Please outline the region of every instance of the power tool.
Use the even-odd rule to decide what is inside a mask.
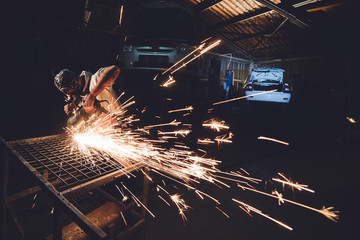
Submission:
[[[77,129],[83,126],[85,127],[85,126],[90,124],[96,120],[98,119],[98,118],[102,113],[109,114],[109,111],[105,110],[100,104],[102,102],[107,100],[100,101],[95,99],[94,105],[96,110],[90,113],[86,113],[85,109],[83,107],[83,101],[79,101],[76,105],[78,106],[78,108],[67,120],[67,127],[72,127]],[[82,98],[86,100],[86,97]]]

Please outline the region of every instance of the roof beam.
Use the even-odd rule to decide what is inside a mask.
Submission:
[[[268,8],[277,12],[281,15],[287,18],[292,22],[298,26],[305,29],[310,28],[310,26],[307,22],[307,20],[303,19],[295,15],[298,15],[295,9],[292,5],[288,4],[286,4],[286,5],[282,3],[280,4],[275,4],[272,2],[268,0],[255,0],[258,2],[264,5]]]
[[[204,0],[198,4],[194,6],[193,11],[194,11],[196,15],[197,14],[201,12],[205,11],[218,3],[224,1],[222,0]]]
[[[265,31],[252,34],[242,33],[238,32],[237,34],[236,32],[218,31],[224,34],[232,34],[236,36],[236,37],[229,40],[234,41],[240,41],[255,38],[266,38],[277,39],[277,37],[273,36],[276,29],[270,29]],[[291,24],[287,24],[286,26],[282,26],[282,31],[297,28],[296,26]],[[282,39],[283,39],[283,37],[279,38]]]
[[[237,16],[233,17],[230,19],[222,22],[217,25],[216,28],[220,28],[224,27],[240,22],[248,20],[248,19],[256,17],[256,16],[261,15],[270,11],[266,8],[262,8],[245,14],[241,14]]]
[[[243,34],[241,37],[230,39],[232,41],[241,41],[254,38],[270,38],[271,36],[270,37],[271,32],[266,33],[264,32],[260,32],[262,33],[250,34]]]
[[[306,11],[311,12],[319,10],[325,10],[328,8],[339,6],[350,2],[350,0],[328,0],[324,1],[319,1],[307,4],[308,5],[300,6],[299,9],[303,9]]]

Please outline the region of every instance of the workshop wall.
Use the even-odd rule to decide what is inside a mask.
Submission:
[[[314,106],[321,105],[330,105],[334,108],[343,108],[344,111],[350,111],[350,101],[348,93],[352,92],[351,85],[353,81],[352,71],[352,65],[345,61],[343,56],[318,56],[298,58],[280,59],[269,61],[260,62],[256,65],[259,67],[274,67],[281,68],[285,70],[284,80],[290,84],[292,89],[294,100],[300,103],[308,103]]]

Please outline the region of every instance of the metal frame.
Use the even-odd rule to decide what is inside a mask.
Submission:
[[[9,202],[35,192],[42,190],[52,199],[54,205],[53,222],[53,239],[57,240],[62,238],[62,226],[61,221],[64,213],[73,221],[89,236],[93,239],[109,239],[109,237],[105,232],[95,225],[66,198],[89,191],[103,184],[111,182],[120,177],[132,171],[139,169],[144,166],[139,164],[135,164],[129,167],[123,168],[113,165],[109,172],[104,171],[104,174],[98,174],[89,178],[85,178],[78,182],[65,185],[64,182],[76,179],[75,175],[71,173],[73,167],[76,171],[76,166],[74,165],[63,171],[72,176],[72,179],[63,179],[58,176],[58,180],[48,177],[45,171],[42,175],[38,170],[46,168],[50,174],[57,174],[52,166],[42,166],[41,163],[36,162],[37,165],[33,162],[29,161],[29,158],[25,157],[14,147],[16,144],[35,143],[51,141],[58,138],[60,139],[64,138],[64,135],[56,135],[52,136],[15,141],[11,142],[7,142],[0,136],[0,183],[0,199],[1,203],[0,214],[0,238],[5,240],[6,217],[8,213],[12,214],[9,208]],[[18,160],[35,178],[39,186],[18,193],[11,196],[7,196],[9,159]],[[144,177],[143,195],[142,200],[145,206],[147,205],[148,195],[148,180]],[[142,219],[132,227],[126,231],[134,230],[145,221],[146,211],[141,214]],[[49,164],[60,164],[59,162],[55,163],[55,160],[49,159],[53,161]],[[39,166],[39,168],[33,166]]]

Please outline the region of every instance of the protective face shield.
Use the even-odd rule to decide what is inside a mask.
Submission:
[[[54,81],[55,86],[62,92],[65,94],[68,94],[68,92],[71,92],[71,94],[78,92],[79,88],[79,82],[78,78],[72,70],[67,69],[63,69],[55,76]]]

